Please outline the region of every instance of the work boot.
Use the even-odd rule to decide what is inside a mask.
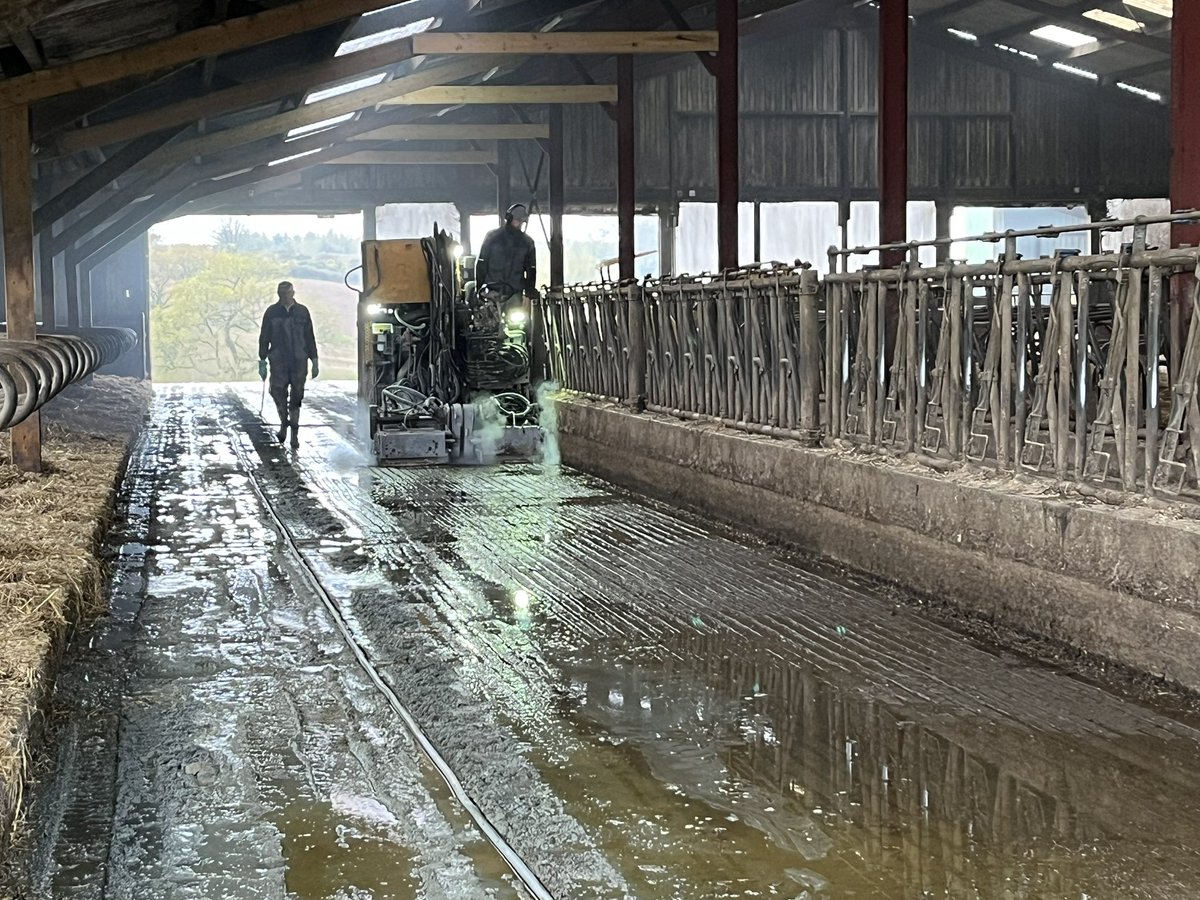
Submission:
[[[291,448],[299,448],[298,425],[291,425],[291,435],[290,444]]]
[[[281,425],[277,433],[277,442],[282,445],[286,439],[288,427],[288,423],[285,419],[281,424]]]

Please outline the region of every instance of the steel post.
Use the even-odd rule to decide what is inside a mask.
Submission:
[[[738,232],[739,176],[739,99],[738,31],[737,0],[717,0],[717,28],[720,48],[717,55],[717,68],[718,214],[718,264],[721,269],[736,268],[739,263]]]
[[[633,90],[633,58],[627,54],[617,59],[617,87],[618,91],[617,134],[619,261],[619,278],[623,281],[634,277],[634,212],[636,179],[635,172],[635,148]]]
[[[879,67],[879,123],[880,243],[905,242],[907,233],[906,209],[908,188],[908,65],[909,42],[908,0],[880,0]],[[882,255],[882,264],[886,267],[903,264],[904,258],[902,252],[888,252]]]
[[[550,261],[550,283],[552,287],[560,287],[565,279],[564,249],[562,228],[565,205],[564,188],[565,184],[563,150],[563,109],[561,105],[555,104],[549,108],[549,133],[548,166],[550,229],[549,249]]]

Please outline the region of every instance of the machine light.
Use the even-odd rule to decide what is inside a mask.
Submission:
[[[522,309],[514,309],[508,313],[508,321],[510,325],[517,326],[523,325],[527,320],[527,313]]]
[[[383,312],[383,308],[381,304],[369,304],[366,308],[368,315],[373,316],[379,315]]]
[[[460,259],[463,255],[463,247],[459,242],[455,241],[452,245],[452,250],[454,259]]]

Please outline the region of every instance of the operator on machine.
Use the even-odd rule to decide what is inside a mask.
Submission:
[[[285,440],[290,425],[291,431],[290,447],[298,447],[298,421],[310,359],[312,378],[316,378],[319,372],[318,355],[311,316],[308,309],[295,301],[294,288],[291,282],[283,281],[277,287],[278,300],[267,309],[263,317],[259,340],[259,374],[264,381],[268,376],[268,359],[270,376],[270,394],[276,405],[281,423],[277,437],[280,444]]]
[[[528,318],[528,300],[540,297],[536,287],[536,255],[534,242],[524,231],[530,214],[524,204],[514,204],[505,211],[505,225],[489,232],[483,241],[475,267],[476,286],[482,290],[484,286],[501,293],[505,310],[510,310],[511,297],[525,296],[520,307]]]

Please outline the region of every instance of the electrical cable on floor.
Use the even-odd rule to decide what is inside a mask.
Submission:
[[[333,619],[336,626],[364,672],[384,697],[447,785],[455,798],[469,815],[485,838],[503,859],[516,877],[535,900],[555,900],[534,871],[500,833],[466,791],[457,776],[401,700],[382,677],[352,632],[337,603],[323,586],[315,570],[302,553],[291,531],[277,513],[260,486],[239,439],[238,431],[228,424],[225,429],[230,438],[232,447],[244,469],[249,484],[268,515],[285,546]]]

